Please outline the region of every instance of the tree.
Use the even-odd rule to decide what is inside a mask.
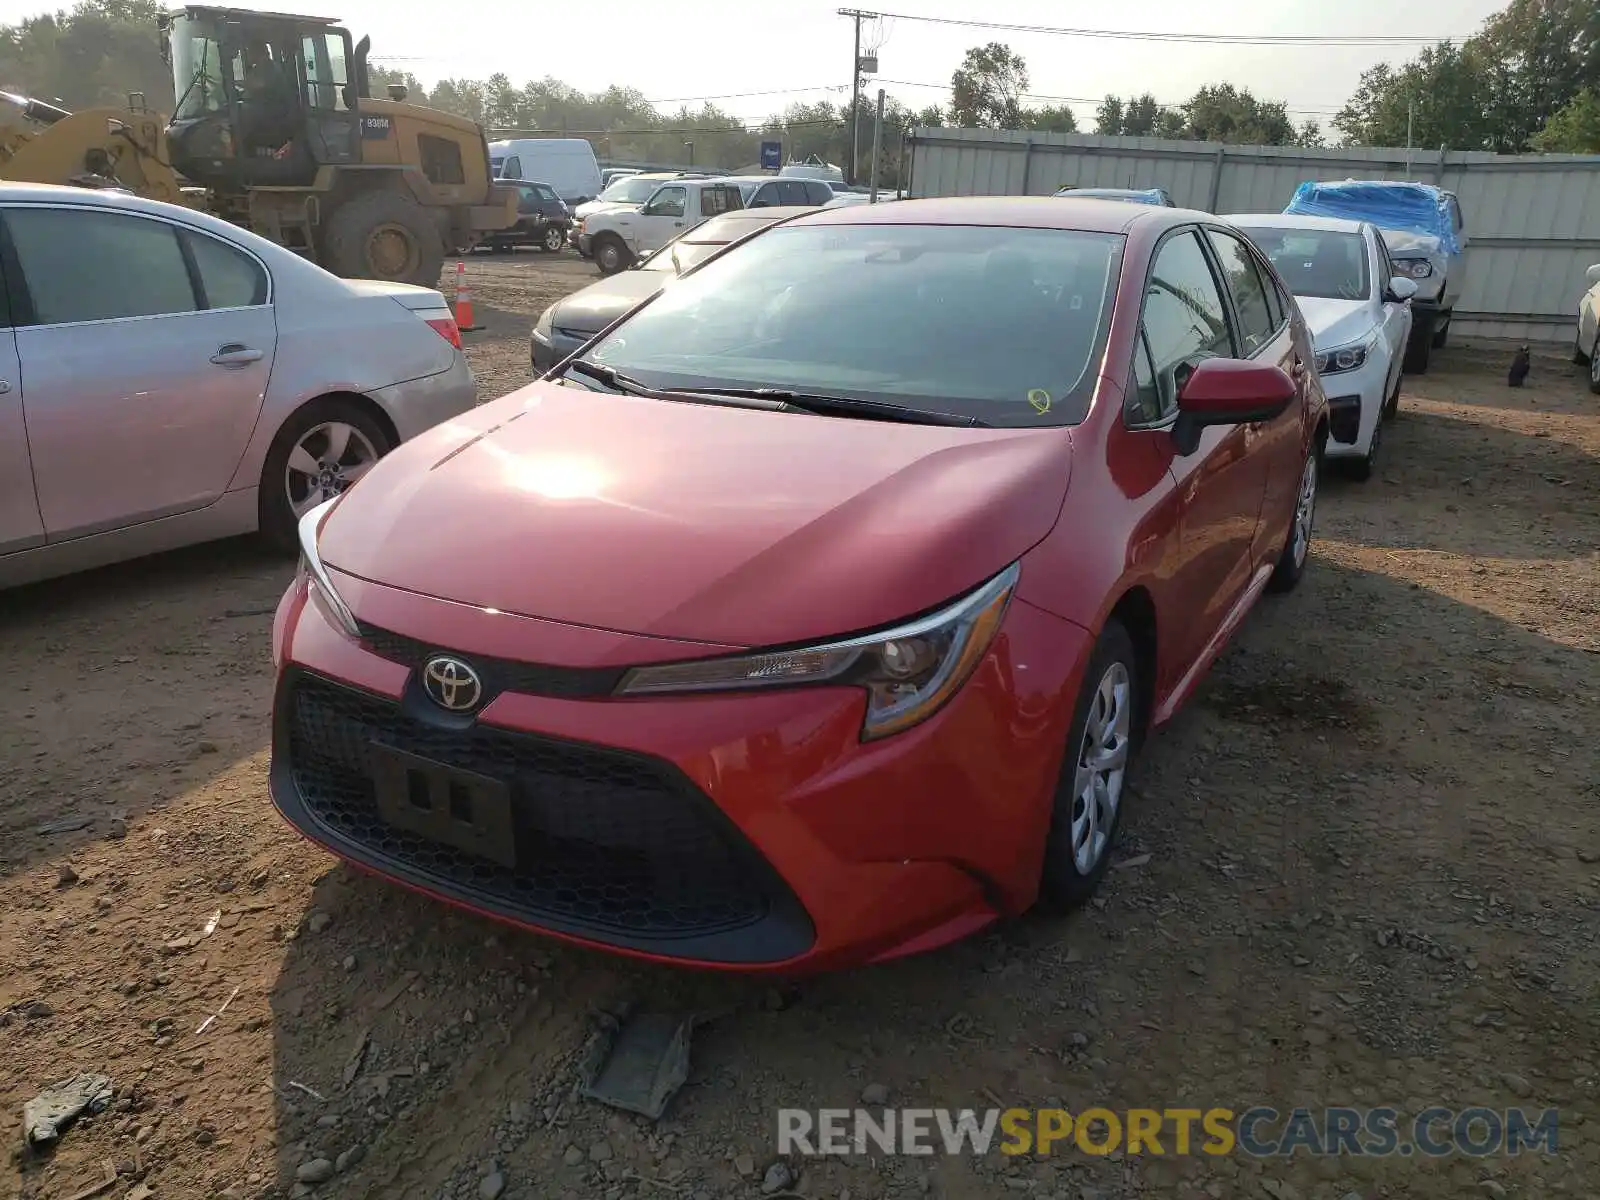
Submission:
[[[1533,140],[1533,148],[1544,153],[1593,154],[1600,153],[1600,100],[1592,90],[1585,88],[1567,105],[1552,116]]]
[[[1123,105],[1121,99],[1115,95],[1107,94],[1101,102],[1096,112],[1096,133],[1106,136],[1116,136],[1122,134],[1123,116]]]
[[[1190,137],[1196,140],[1258,145],[1288,145],[1295,141],[1297,132],[1282,102],[1259,101],[1248,89],[1240,89],[1231,84],[1223,83],[1200,88],[1184,107]]]
[[[1320,148],[1326,144],[1320,124],[1314,120],[1308,119],[1299,126],[1292,144],[1303,147],[1312,148]]]
[[[1076,132],[1078,128],[1075,114],[1070,106],[1064,104],[1057,106],[1049,106],[1023,111],[1024,126],[1029,129],[1044,132],[1071,133]]]
[[[1423,147],[1514,152],[1522,148],[1527,137],[1495,114],[1505,106],[1505,97],[1497,97],[1496,76],[1480,49],[1472,45],[1458,46],[1447,41],[1426,48],[1397,70],[1383,63],[1364,73],[1355,93],[1332,122],[1351,144],[1375,146],[1407,146]]]
[[[1024,60],[1003,43],[994,42],[968,49],[961,65],[952,75],[950,117],[959,127],[1019,129],[1023,123],[1021,97],[1029,85],[1029,77]]]

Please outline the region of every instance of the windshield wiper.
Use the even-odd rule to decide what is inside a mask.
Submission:
[[[966,427],[988,427],[988,423],[976,417],[849,397],[809,393],[777,388],[713,388],[684,389],[698,394],[739,397],[776,402],[791,410],[830,416],[854,416],[887,421],[939,426]]]
[[[657,399],[664,398],[661,392],[627,375],[623,374],[608,366],[580,359],[567,364],[567,370],[598,380],[619,392]]]

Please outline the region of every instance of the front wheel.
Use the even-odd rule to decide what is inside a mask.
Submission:
[[[542,236],[540,244],[546,253],[558,253],[566,243],[566,233],[559,226],[547,226]]]
[[[1404,352],[1403,369],[1406,374],[1420,375],[1427,373],[1433,346],[1433,331],[1430,327],[1414,328]]]
[[[1104,876],[1121,819],[1126,780],[1140,724],[1138,658],[1130,635],[1114,618],[1106,624],[1095,647],[1077,699],[1066,752],[1054,797],[1040,885],[1040,904],[1061,912],[1080,906],[1092,897]]]
[[[1589,385],[1591,393],[1600,394],[1600,330],[1597,330],[1596,337],[1589,356]]]
[[[618,273],[626,267],[629,257],[626,247],[620,239],[610,234],[597,238],[593,244],[593,253],[594,259],[601,273],[608,276]]]
[[[1381,417],[1374,427],[1367,452],[1363,456],[1345,461],[1345,466],[1350,477],[1358,481],[1367,481],[1372,477],[1376,468],[1382,436],[1383,424]]]
[[[1304,573],[1309,557],[1309,550],[1313,531],[1320,470],[1320,446],[1313,445],[1306,458],[1297,490],[1290,531],[1268,584],[1269,589],[1278,592],[1289,592],[1297,586]]]
[[[298,520],[315,506],[345,491],[393,448],[391,440],[377,420],[354,403],[333,397],[313,401],[293,414],[279,431],[266,457],[259,488],[259,526],[261,534],[273,547],[290,554],[298,548]]]

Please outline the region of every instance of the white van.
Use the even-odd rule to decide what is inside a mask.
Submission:
[[[571,207],[592,200],[601,192],[601,172],[590,141],[579,138],[521,139],[493,141],[488,144],[492,172],[497,178],[514,179],[547,184]]]

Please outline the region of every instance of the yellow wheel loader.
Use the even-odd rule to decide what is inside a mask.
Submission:
[[[162,17],[163,52],[173,71],[175,106],[169,122],[147,109],[142,96],[131,96],[128,109],[67,110],[36,100],[0,92],[0,180],[124,188],[140,195],[206,209],[300,253],[339,275],[437,286],[446,254],[465,250],[518,220],[516,189],[493,181],[484,132],[473,121],[405,102],[405,89],[393,86],[384,100],[368,95],[367,38],[353,45],[350,33],[330,19],[209,7],[188,7]]]

